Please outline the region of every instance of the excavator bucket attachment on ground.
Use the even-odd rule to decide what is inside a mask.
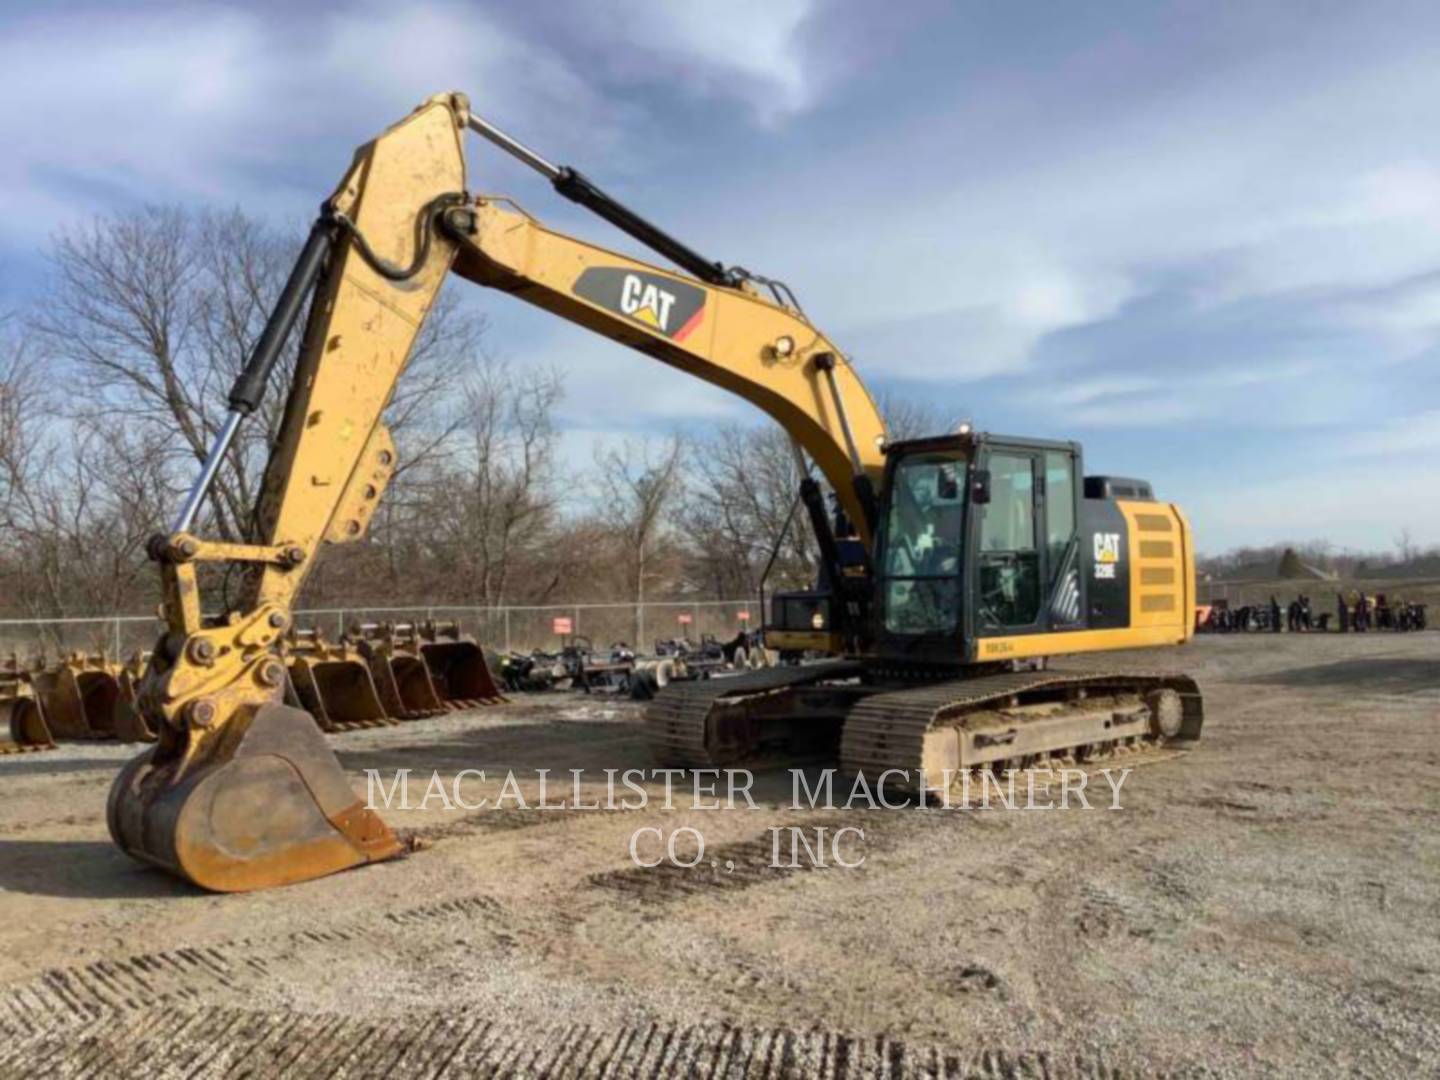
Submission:
[[[55,748],[55,743],[45,719],[42,706],[30,682],[30,674],[12,657],[8,665],[0,669],[0,754],[31,752]]]
[[[137,652],[120,670],[117,677],[119,694],[114,713],[114,729],[116,738],[123,742],[154,742],[157,734],[145,717],[138,704],[138,685],[149,662],[150,654],[146,652]]]
[[[418,647],[440,699],[450,709],[463,709],[503,703],[505,699],[499,690],[483,650],[473,637],[462,634],[457,621],[437,622],[429,621],[419,628]]]
[[[403,846],[380,818],[359,800],[321,732],[306,714],[276,701],[255,707],[227,727],[226,738],[202,760],[191,762],[167,753],[163,741],[129,763],[118,776],[110,792],[106,816],[112,837],[124,851],[212,891],[233,892],[290,884],[402,854]]]
[[[412,624],[370,624],[352,626],[350,636],[357,648],[367,659],[372,676],[387,710],[393,715],[405,719],[417,719],[443,714],[447,710],[418,646],[418,641]]]
[[[297,629],[288,636],[286,650],[290,680],[300,705],[313,715],[320,728],[327,732],[348,731],[390,725],[399,714],[388,711],[380,695],[366,659],[347,643],[333,644],[325,640],[318,629]]]
[[[57,739],[95,740],[116,738],[116,709],[121,697],[118,666],[103,656],[92,656],[76,653],[54,665],[40,665],[33,675],[33,683],[52,733]]]

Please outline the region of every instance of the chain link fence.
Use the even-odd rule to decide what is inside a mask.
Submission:
[[[356,623],[398,623],[422,620],[453,621],[488,648],[507,651],[553,650],[568,639],[581,635],[602,648],[621,641],[649,653],[657,640],[684,637],[698,641],[704,634],[727,640],[740,630],[761,625],[761,614],[755,600],[743,601],[680,601],[492,607],[411,604],[296,610],[296,626],[320,628],[329,639],[336,640]],[[0,619],[0,655],[55,657],[72,652],[101,653],[121,659],[152,647],[163,627],[159,617],[134,615],[45,619]]]

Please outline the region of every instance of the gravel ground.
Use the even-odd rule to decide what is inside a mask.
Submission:
[[[207,896],[132,862],[109,846],[102,817],[108,781],[131,748],[95,745],[0,759],[0,1076],[112,1075],[910,1075],[1081,1076],[1440,1075],[1440,635],[1213,637],[1130,660],[1194,672],[1208,700],[1204,739],[1191,753],[1139,767],[1123,784],[1120,810],[794,810],[786,773],[758,774],[754,809],[697,810],[686,795],[641,809],[443,808],[386,812],[424,842],[410,858],[285,889],[242,896]],[[566,771],[585,769],[582,802],[604,797],[602,769],[647,768],[636,704],[559,695],[334,740],[360,791],[366,769],[412,768],[417,803],[431,770],[516,770],[532,803],[538,767],[563,778],[551,801],[573,801]],[[841,853],[859,867],[770,867],[773,826],[855,828]],[[694,870],[636,867],[628,849],[637,828],[700,831],[706,856]],[[495,797],[498,781],[465,792]]]

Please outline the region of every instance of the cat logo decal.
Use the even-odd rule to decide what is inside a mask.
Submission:
[[[683,342],[703,321],[706,297],[703,289],[679,280],[651,273],[617,267],[589,267],[579,276],[573,288],[575,295],[608,310],[624,315],[677,342]]]

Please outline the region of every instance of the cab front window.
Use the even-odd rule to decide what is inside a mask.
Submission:
[[[958,625],[967,462],[958,451],[934,451],[909,454],[895,466],[891,480],[889,506],[881,543],[881,589],[884,628],[888,633],[908,635],[953,633]]]

